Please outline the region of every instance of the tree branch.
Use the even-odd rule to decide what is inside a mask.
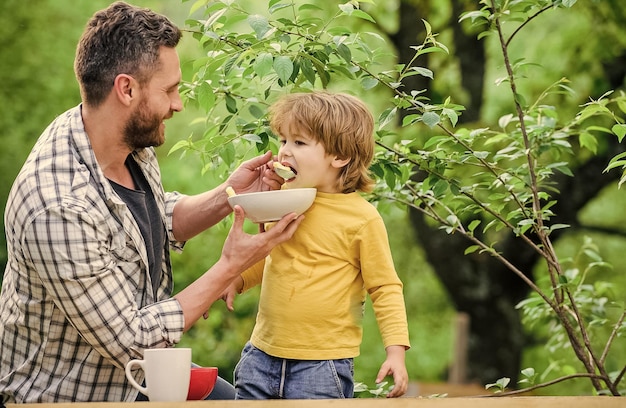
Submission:
[[[608,379],[602,376],[596,374],[584,373],[578,373],[565,376],[543,383],[528,387],[523,389],[496,393],[492,394],[482,395],[478,397],[502,397],[522,394],[527,393],[532,391],[550,386],[561,382],[576,378],[593,378],[602,380],[607,381]]]
[[[524,26],[525,26],[542,13],[548,10],[553,7],[553,5],[549,5],[538,11],[527,19],[510,35],[505,44],[506,47],[508,47],[510,43],[517,33],[521,31]]]

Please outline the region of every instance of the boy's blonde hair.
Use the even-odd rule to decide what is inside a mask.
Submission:
[[[326,154],[337,156],[342,159],[350,159],[349,163],[342,168],[338,182],[340,192],[347,193],[356,191],[369,192],[373,189],[374,182],[370,174],[369,169],[374,153],[374,140],[373,136],[374,120],[372,115],[366,105],[356,97],[342,93],[333,93],[326,91],[315,91],[311,93],[296,93],[285,95],[270,107],[270,125],[273,132],[278,135],[284,134],[287,130],[284,125],[291,123],[324,146]]]

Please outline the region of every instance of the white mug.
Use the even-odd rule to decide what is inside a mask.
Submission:
[[[187,397],[189,388],[191,365],[191,348],[160,348],[158,349],[148,349],[144,351],[143,360],[134,359],[127,363],[125,369],[126,376],[130,383],[142,393],[147,396],[150,401],[185,401]],[[134,366],[140,367],[145,372],[145,387],[137,383],[131,372]]]

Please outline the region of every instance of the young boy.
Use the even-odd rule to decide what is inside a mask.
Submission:
[[[298,399],[353,398],[353,358],[359,354],[362,337],[362,315],[366,293],[371,298],[387,356],[378,373],[376,382],[380,382],[388,375],[393,375],[394,385],[388,397],[399,397],[406,392],[408,377],[405,365],[405,350],[409,348],[408,330],[401,282],[395,271],[383,221],[375,208],[358,193],[371,191],[373,183],[368,171],[374,153],[373,118],[366,106],[356,98],[346,94],[322,92],[288,94],[270,108],[271,125],[281,144],[277,161],[293,169],[296,176],[285,182],[284,188],[316,187],[317,195],[300,226],[291,239],[274,248],[267,258],[242,274],[222,296],[231,310],[236,292],[240,293],[262,283],[257,321],[250,340],[243,350],[235,371],[236,399]]]

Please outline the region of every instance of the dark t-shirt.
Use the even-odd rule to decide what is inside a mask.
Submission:
[[[147,180],[135,160],[129,155],[126,161],[127,166],[135,183],[136,189],[129,189],[110,180],[109,180],[113,188],[129,208],[138,225],[145,242],[149,265],[149,271],[151,278],[155,299],[157,290],[160,284],[162,269],[162,259],[166,241],[165,227],[161,218],[154,196]]]

